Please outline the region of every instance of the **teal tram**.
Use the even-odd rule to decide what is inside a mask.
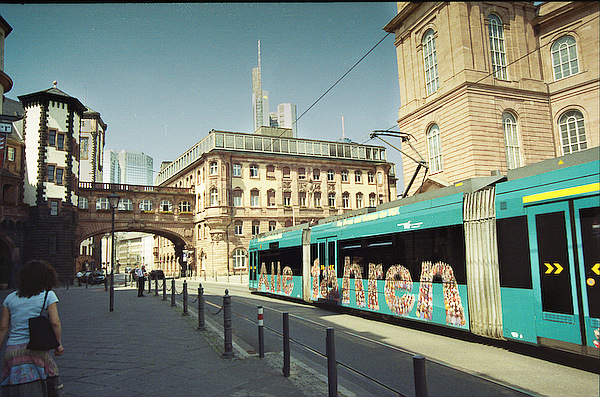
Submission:
[[[309,302],[321,302],[460,329],[482,336],[542,345],[598,357],[600,330],[600,150],[595,148],[509,171],[507,175],[474,178],[437,190],[324,219],[313,225],[303,224],[256,235],[249,244],[249,288],[254,291],[300,299]]]

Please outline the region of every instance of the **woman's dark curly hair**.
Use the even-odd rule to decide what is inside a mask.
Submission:
[[[24,265],[18,273],[19,285],[18,291],[17,293],[19,297],[32,297],[44,291],[53,289],[52,287],[58,286],[58,281],[56,271],[48,262],[41,260],[31,260]]]

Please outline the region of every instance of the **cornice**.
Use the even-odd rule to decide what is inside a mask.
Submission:
[[[3,88],[5,93],[9,92],[12,89],[13,83],[12,79],[5,73],[2,71],[0,71],[0,84]]]

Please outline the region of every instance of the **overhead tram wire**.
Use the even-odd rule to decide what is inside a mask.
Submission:
[[[347,75],[362,61],[381,43],[391,34],[388,33],[381,39],[347,71],[328,89],[316,100],[299,116],[296,119],[292,124],[292,126],[296,124],[298,120],[302,117],[311,109],[328,93]],[[283,132],[275,137],[276,138],[280,138],[283,136]]]

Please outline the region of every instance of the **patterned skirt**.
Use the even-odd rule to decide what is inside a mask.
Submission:
[[[49,351],[35,351],[27,349],[27,344],[22,344],[18,345],[8,345],[6,348],[2,371],[2,382],[1,384],[4,395],[6,390],[12,386],[28,384],[34,385],[35,383],[44,384],[47,379],[58,377],[58,368]]]

